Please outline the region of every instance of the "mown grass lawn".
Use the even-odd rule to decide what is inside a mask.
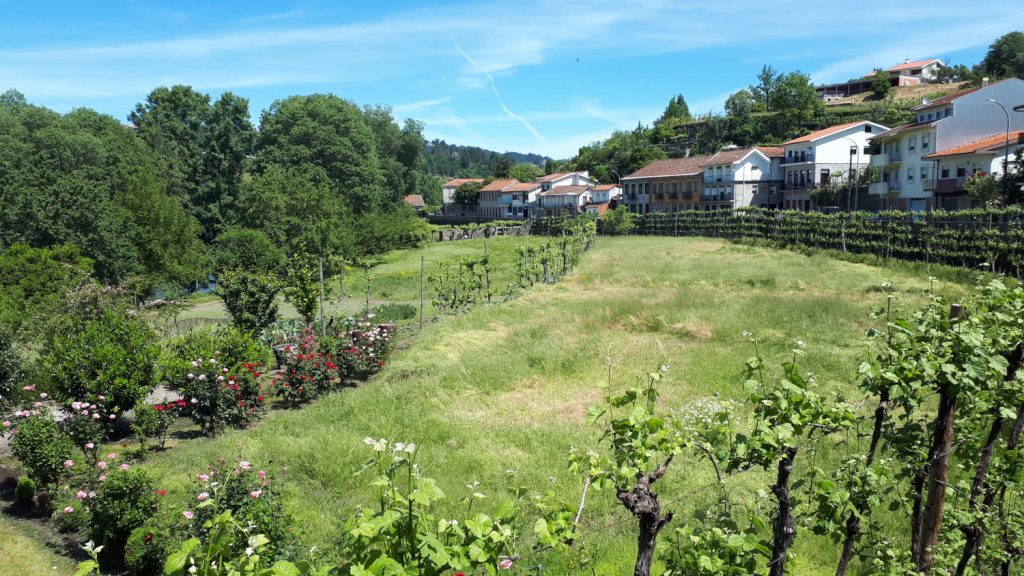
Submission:
[[[0,573],[21,576],[62,576],[72,574],[75,568],[74,562],[43,545],[36,527],[26,522],[5,518],[0,524]]]
[[[863,338],[870,306],[882,303],[881,282],[891,279],[913,305],[930,282],[922,275],[788,252],[748,247],[717,240],[634,237],[617,239],[601,238],[576,272],[555,285],[539,286],[515,301],[480,307],[460,317],[430,324],[407,349],[400,350],[378,378],[357,388],[340,391],[297,411],[275,411],[251,430],[229,432],[215,439],[180,442],[145,465],[180,502],[187,502],[189,478],[217,458],[246,459],[279,471],[286,467],[286,505],[305,544],[329,549],[355,507],[373,502],[367,479],[352,474],[367,459],[366,436],[419,443],[424,473],[437,479],[453,503],[467,493],[465,484],[478,479],[492,508],[507,497],[508,471],[515,471],[515,482],[539,494],[551,487],[567,501],[578,502],[581,482],[566,470],[566,452],[572,447],[594,447],[600,431],[584,424],[587,407],[599,402],[611,359],[613,386],[621,386],[643,372],[669,365],[662,403],[668,409],[714,395],[743,401],[742,365],[752,350],[739,333],[747,329],[762,338],[762,353],[774,367],[798,339],[807,342],[804,368],[816,374],[822,389],[854,393],[857,358],[871,351]],[[635,553],[634,524],[610,493],[591,493],[584,518],[586,549],[594,556],[596,574],[629,574]],[[678,500],[676,526],[710,505],[720,493],[707,488],[714,476],[706,461],[677,459],[660,488],[665,501]],[[412,288],[418,296],[418,252],[392,254],[381,268],[381,283],[395,299],[409,299]],[[792,574],[834,573],[835,546],[801,531],[791,566]],[[768,477],[760,472],[744,474],[726,482],[729,498],[735,505],[770,509],[771,500],[757,493],[767,489]],[[798,470],[836,460],[857,449],[843,438],[818,441],[801,452]],[[527,556],[520,564],[543,563],[550,574],[565,573],[565,557]],[[473,251],[472,242],[428,246],[426,254],[453,256]],[[967,291],[964,286],[938,282],[936,289],[954,297]],[[671,529],[665,530],[660,546],[670,546]]]

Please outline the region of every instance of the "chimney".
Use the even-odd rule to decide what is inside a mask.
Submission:
[[[989,85],[989,78],[987,77],[983,77],[982,80],[981,87],[984,88],[988,87]]]

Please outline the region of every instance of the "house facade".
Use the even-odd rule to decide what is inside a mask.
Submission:
[[[902,63],[885,70],[891,78],[910,79],[915,79],[919,82],[905,84],[901,83],[895,85],[911,85],[922,82],[934,82],[938,81],[939,72],[945,66],[940,59],[933,58],[915,61],[906,60]]]
[[[588,171],[577,171],[579,172],[557,173],[549,174],[538,178],[534,181],[541,185],[542,191],[546,191],[552,188],[562,186],[576,186],[585,185],[594,186],[598,184],[597,180],[590,177]]]
[[[767,208],[781,208],[783,203],[782,188],[783,183],[782,162],[785,150],[781,147],[751,147],[723,150],[709,157],[703,164],[702,192],[700,201],[701,207],[709,209],[748,206],[755,206]]]
[[[710,156],[698,156],[654,161],[640,169],[622,178],[620,182],[623,190],[623,203],[632,212],[639,214],[655,212],[668,212],[699,208],[703,191],[703,164]]]
[[[889,128],[870,121],[858,121],[826,128],[787,142],[783,144],[784,154],[781,163],[784,181],[782,207],[786,209],[810,210],[811,206],[810,191],[828,184],[839,174],[856,173],[869,165],[870,160],[869,141],[875,136],[885,132]]]
[[[1024,129],[1024,114],[1014,113],[1012,107],[1024,101],[1024,81],[1012,78],[1003,81],[965,90],[923,103],[913,109],[916,117],[914,122],[884,132],[876,137],[874,146],[882,152],[872,159],[872,165],[880,170],[880,179],[870,186],[869,192],[880,197],[885,207],[918,211],[940,208],[954,208],[967,205],[965,179],[977,171],[992,172],[992,165],[998,165],[1001,172],[1001,156],[991,156],[986,146],[989,139],[1002,137],[1004,148],[1008,121],[1011,133]]]
[[[560,216],[574,216],[582,213],[590,198],[592,186],[588,184],[582,185],[562,185],[539,191],[537,195],[537,215],[541,217]]]
[[[478,205],[479,215],[484,218],[501,219],[528,219],[536,205],[537,195],[541,189],[540,185],[536,183],[522,183],[515,179],[500,179],[492,182],[481,188]]]

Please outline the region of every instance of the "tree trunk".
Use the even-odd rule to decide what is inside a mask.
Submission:
[[[866,458],[865,465],[869,467],[872,465],[880,440],[885,419],[887,414],[889,398],[888,390],[883,390],[880,394],[879,401],[874,414],[872,434]],[[861,525],[857,514],[852,513],[847,517],[846,528],[846,533],[836,575],[841,576],[845,575],[849,562],[853,555],[855,542],[860,533]],[[867,510],[860,510],[861,514]]]
[[[997,415],[992,423],[977,466],[968,501],[970,512],[975,513],[978,508],[978,498],[985,492],[983,505],[987,511],[992,502],[990,497],[995,491],[985,489],[985,483],[993,451],[999,439],[1004,423],[1004,418]],[[983,539],[984,527],[979,521],[972,525],[964,528],[966,538],[963,552],[956,569],[955,576],[962,576],[971,558],[977,554]],[[1008,358],[1009,362],[1008,370],[1004,378],[1004,383],[1014,379],[1024,359],[1024,344],[1019,344]],[[1017,439],[1020,434],[1020,428],[1024,423],[1024,404],[1018,410],[1017,417],[1011,439],[1013,445],[1010,449],[1015,448]]]
[[[797,530],[793,516],[789,488],[789,480],[792,472],[793,462],[798,451],[798,447],[786,447],[783,452],[783,456],[779,463],[776,484],[771,488],[778,502],[778,509],[773,528],[773,542],[772,555],[769,564],[769,576],[783,576],[789,550],[795,538]]]
[[[670,460],[653,472],[639,476],[633,489],[628,491],[620,489],[616,492],[620,502],[639,520],[639,531],[637,543],[637,558],[634,572],[634,576],[650,576],[651,564],[653,560],[657,537],[662,528],[672,519],[673,513],[661,516],[661,506],[658,500],[657,494],[653,492],[651,485],[663,476]]]
[[[918,569],[926,574],[931,574],[934,560],[934,553],[943,520],[946,489],[948,478],[948,470],[953,441],[954,419],[956,400],[947,386],[943,386],[940,395],[939,405],[931,452],[933,456],[929,463],[928,486],[928,496],[921,520],[917,563]]]

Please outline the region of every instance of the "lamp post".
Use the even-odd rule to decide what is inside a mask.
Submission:
[[[853,181],[852,164],[855,153],[857,158],[858,170],[860,163],[860,147],[857,142],[850,137],[842,137],[851,142],[852,145],[850,151],[850,165],[847,177],[849,182],[848,189],[848,195],[847,210],[850,210],[850,197],[853,196],[853,205],[855,211],[857,207],[857,196],[853,195]]]
[[[987,99],[987,100],[999,106],[1003,111],[1006,117],[1005,146],[1005,154],[1003,164],[1003,176],[1004,200],[1008,200],[1009,196],[1008,186],[1009,182],[1008,166],[1009,150],[1010,116],[1005,106],[1001,103],[991,98]],[[1015,111],[1018,107],[1014,107]]]

